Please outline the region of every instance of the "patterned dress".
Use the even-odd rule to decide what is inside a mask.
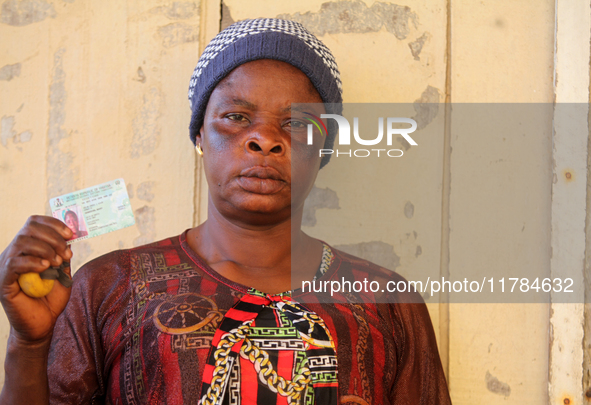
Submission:
[[[334,341],[322,319],[291,299],[291,292],[270,295],[251,288],[226,314],[214,337],[203,380],[201,404],[206,405],[253,403],[258,404],[263,397],[266,403],[289,404],[337,403],[337,361]],[[324,243],[322,261],[314,280],[327,272],[334,257],[329,246]],[[244,392],[243,387],[257,384],[261,381],[261,389]]]
[[[372,303],[361,304],[345,295],[326,303],[320,295],[295,290],[290,293],[268,295],[226,279],[211,268],[188,247],[185,234],[138,248],[113,252],[90,262],[75,274],[71,300],[56,324],[48,366],[52,404],[391,404],[449,404],[449,397],[428,312],[421,299],[411,294],[400,298],[400,304]],[[349,279],[384,279],[403,280],[400,276],[370,263],[325,246],[322,265],[317,275],[318,281]]]

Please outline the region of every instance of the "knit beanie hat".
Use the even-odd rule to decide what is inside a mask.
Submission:
[[[192,112],[190,127],[190,138],[194,144],[203,122],[206,108],[210,96],[217,84],[235,68],[247,62],[262,59],[273,59],[288,63],[298,68],[310,79],[326,106],[327,114],[342,114],[342,86],[336,61],[328,48],[319,40],[299,23],[282,19],[262,18],[237,22],[219,33],[207,46],[200,58],[191,78],[188,96]],[[337,129],[336,122],[330,119],[324,148],[332,149]],[[320,167],[326,165],[330,158],[330,154],[323,156]]]

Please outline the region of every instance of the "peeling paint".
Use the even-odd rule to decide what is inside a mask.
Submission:
[[[158,34],[162,40],[162,43],[165,48],[171,48],[183,44],[197,42],[199,38],[199,27],[194,25],[190,25],[183,23],[172,23],[158,28]]]
[[[189,19],[199,14],[199,7],[197,3],[191,2],[173,2],[172,4],[165,6],[156,7],[150,10],[151,14],[160,14],[165,16],[170,19],[176,20],[185,19]]]
[[[415,254],[415,258],[418,258],[422,253],[422,247],[419,245],[417,245]]]
[[[407,6],[401,6],[390,3],[377,2],[372,5],[371,9],[380,16],[388,32],[395,35],[397,39],[401,40],[406,38],[410,32],[409,25],[409,21],[412,21],[414,26],[417,27],[417,15]]]
[[[3,116],[0,122],[0,143],[6,148],[8,148],[8,140],[12,139],[14,143],[22,143],[29,142],[32,138],[32,133],[29,131],[25,131],[19,134],[14,130],[15,120],[15,116]]]
[[[134,247],[142,245],[153,242],[155,239],[156,234],[155,229],[155,207],[144,206],[139,208],[134,211],[136,225],[141,235],[134,239],[133,243]]]
[[[439,111],[440,91],[436,88],[429,85],[422,94],[420,98],[414,101],[413,106],[416,114],[413,118],[417,123],[417,130],[421,130],[430,124],[436,117]]]
[[[408,141],[403,138],[402,136],[398,136],[396,139],[402,148],[404,148],[404,150],[405,152],[409,150],[411,145],[410,145]]]
[[[13,116],[3,116],[0,122],[0,143],[7,148],[8,140],[12,138],[16,135],[16,131],[14,131],[15,117]]]
[[[320,11],[290,14],[279,14],[277,18],[293,20],[301,23],[310,31],[319,37],[326,34],[347,33],[360,33],[377,32],[384,27],[399,40],[405,39],[410,31],[410,21],[416,26],[418,17],[408,6],[400,6],[392,3],[376,2],[370,7],[360,0],[341,0],[322,3]]]
[[[496,377],[492,376],[488,370],[487,371],[485,377],[486,386],[489,391],[494,393],[503,395],[507,397],[510,396],[511,390],[510,386],[506,383],[499,381]]]
[[[150,202],[154,199],[154,195],[152,191],[152,187],[156,184],[152,181],[146,181],[148,182],[143,182],[138,185],[137,190],[137,197],[141,200],[147,201]]]
[[[24,143],[29,142],[32,138],[32,133],[29,131],[25,131],[13,138],[14,143]]]
[[[380,241],[374,241],[370,242],[365,242],[354,244],[335,245],[335,248],[355,256],[360,257],[390,270],[395,270],[400,264],[400,258],[394,251],[393,246]]]
[[[317,222],[316,215],[316,210],[321,208],[334,209],[340,209],[339,203],[339,199],[335,191],[328,188],[321,189],[315,186],[312,189],[305,202],[303,210],[302,226],[315,226]]]
[[[228,6],[222,1],[221,17],[220,28],[222,30],[235,23],[235,20],[232,18],[230,10]]]
[[[429,39],[430,36],[426,31],[422,36],[411,42],[408,45],[415,60],[419,61],[420,60],[420,56],[419,56],[426,41]]]
[[[143,104],[139,115],[133,119],[133,136],[131,146],[131,158],[135,158],[152,153],[156,148],[160,139],[160,129],[158,120],[161,114],[161,107],[163,102],[162,95],[157,88],[153,87],[143,96]]]
[[[144,83],[146,82],[146,77],[141,66],[137,68],[137,77],[134,78],[134,80]]]
[[[404,209],[404,213],[407,218],[412,218],[414,214],[414,206],[409,200],[405,205]]]
[[[20,76],[21,70],[21,64],[19,63],[15,63],[17,64],[7,65],[3,66],[0,70],[0,80],[9,81],[16,77]]]
[[[127,192],[130,199],[134,197],[134,190],[133,185],[132,183],[128,183],[126,186]]]
[[[42,21],[48,17],[55,18],[56,14],[53,5],[41,0],[6,0],[2,5],[0,16],[0,22],[6,24],[14,26],[23,26]]]
[[[65,81],[66,77],[63,67],[63,56],[65,52],[65,48],[60,48],[55,52],[54,57],[53,75],[49,93],[49,102],[50,108],[49,113],[48,136],[48,148],[46,165],[47,181],[47,193],[49,197],[53,197],[71,192],[76,189],[76,180],[78,172],[73,166],[73,154],[62,151],[60,146],[60,142],[69,136],[63,127],[65,120],[65,107],[67,95],[65,88]],[[49,207],[47,207],[47,213],[49,213]]]

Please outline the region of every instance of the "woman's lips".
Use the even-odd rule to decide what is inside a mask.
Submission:
[[[244,190],[258,194],[273,194],[281,190],[287,184],[281,177],[280,173],[274,168],[266,166],[256,166],[244,170],[240,173],[240,177],[238,177],[238,183]]]

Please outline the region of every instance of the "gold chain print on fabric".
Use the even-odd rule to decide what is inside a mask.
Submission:
[[[300,337],[307,343],[319,347],[330,347],[334,349],[334,342],[331,335],[322,318],[315,314],[302,311],[297,314],[301,315],[309,324],[308,333],[307,335],[301,332],[300,333]],[[315,324],[320,325],[326,332],[330,340],[325,341],[312,338],[311,335]]]
[[[359,337],[356,346],[356,353],[358,368],[360,374],[362,389],[362,396],[366,398],[370,404],[372,400],[370,387],[365,365],[365,355],[367,348],[367,341],[369,334],[369,327],[365,319],[354,311],[352,312],[359,325]],[[361,311],[364,309],[358,304],[354,304],[352,305]]]
[[[271,391],[287,398],[289,403],[296,402],[301,398],[302,393],[312,381],[311,372],[307,365],[308,358],[304,358],[299,371],[291,381],[277,374],[272,365],[267,352],[259,347],[247,337],[250,327],[254,320],[253,318],[227,333],[222,337],[214,352],[215,366],[210,386],[200,402],[201,405],[213,405],[217,404],[223,392],[223,386],[233,364],[229,355],[234,345],[244,339],[239,353],[241,357],[248,360],[253,364],[261,382],[269,387]],[[319,347],[334,347],[334,342],[322,319],[318,315],[299,309],[298,313],[308,324],[308,335],[300,332],[300,336],[306,343],[306,350],[311,345]],[[329,340],[325,341],[312,338],[311,334],[316,324],[320,325],[327,333]],[[277,303],[277,308],[281,310],[286,303],[293,307],[293,302],[286,301]]]
[[[288,398],[289,403],[300,398],[302,392],[311,381],[310,376],[310,371],[304,363],[299,374],[295,376],[292,381],[287,380],[277,374],[273,368],[267,352],[259,348],[249,340],[246,336],[251,324],[255,320],[251,320],[224,335],[220,341],[214,354],[216,361],[211,384],[207,392],[202,399],[201,404],[206,405],[213,405],[217,404],[222,392],[223,383],[230,370],[232,364],[229,360],[229,354],[234,344],[244,339],[240,352],[240,356],[252,362],[259,376],[259,379],[265,384],[274,392]]]

